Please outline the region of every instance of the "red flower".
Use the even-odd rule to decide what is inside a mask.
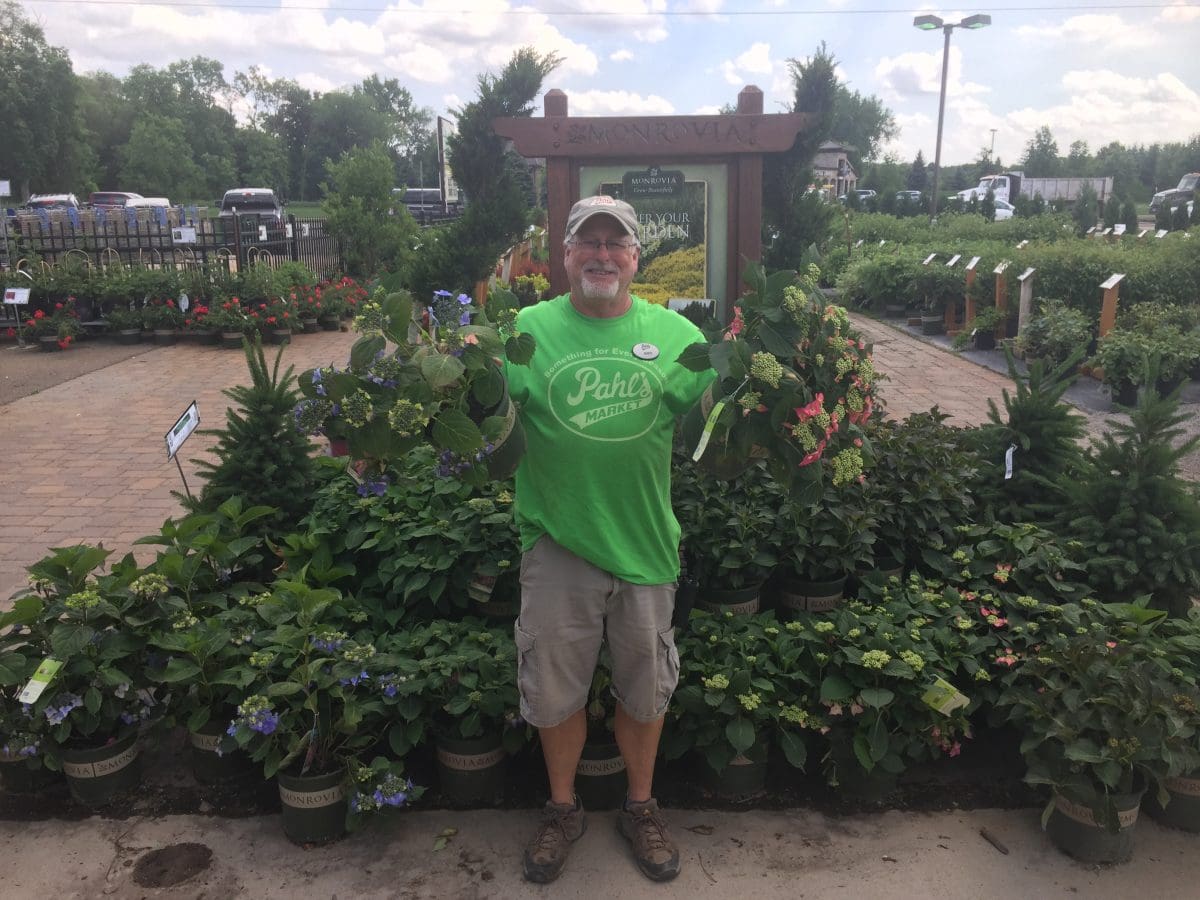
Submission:
[[[34,318],[39,320],[45,318],[45,312],[40,309],[35,311]]]
[[[63,303],[59,302],[58,301],[55,305],[55,310],[59,310],[63,309]]]
[[[268,316],[266,320],[267,324],[275,324],[277,320],[275,316]]]
[[[285,311],[285,312],[282,313],[284,319],[289,318],[289,313]]]
[[[12,327],[7,328],[6,337],[12,338],[16,336],[16,330]]]
[[[173,300],[168,298],[166,302],[166,305],[170,308],[174,308],[175,304]]]

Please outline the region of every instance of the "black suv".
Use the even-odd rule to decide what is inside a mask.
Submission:
[[[282,226],[284,219],[284,208],[273,190],[261,188],[242,188],[227,191],[221,199],[218,218],[231,218],[235,215],[254,215],[261,219],[271,220],[274,225]]]
[[[1154,194],[1149,206],[1149,212],[1156,213],[1165,204],[1168,210],[1172,210],[1177,206],[1193,198],[1193,194],[1200,186],[1200,173],[1190,173],[1183,176],[1176,188],[1159,192]]]

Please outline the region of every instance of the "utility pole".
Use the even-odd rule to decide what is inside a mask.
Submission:
[[[995,136],[997,129],[992,127],[991,132],[991,147],[989,151],[989,161],[993,166],[995,163],[994,148]]]

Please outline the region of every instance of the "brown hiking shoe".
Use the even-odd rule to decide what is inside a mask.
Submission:
[[[680,867],[679,851],[668,833],[668,828],[655,799],[640,803],[627,802],[618,814],[617,823],[619,832],[631,842],[635,860],[642,873],[654,881],[668,881],[678,875]]]
[[[556,879],[564,867],[572,845],[586,830],[585,813],[577,797],[574,806],[547,802],[543,810],[542,819],[534,836],[524,851],[524,876],[526,880],[538,883],[547,883]]]

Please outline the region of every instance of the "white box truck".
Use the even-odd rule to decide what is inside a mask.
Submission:
[[[1091,186],[1102,206],[1113,192],[1113,176],[1028,178],[1020,171],[983,176],[977,186],[958,192],[957,197],[968,204],[973,198],[982,201],[991,189],[995,199],[1001,199],[1012,203],[1020,196],[1031,198],[1040,195],[1047,204],[1059,200],[1073,203],[1079,196],[1085,185]]]

